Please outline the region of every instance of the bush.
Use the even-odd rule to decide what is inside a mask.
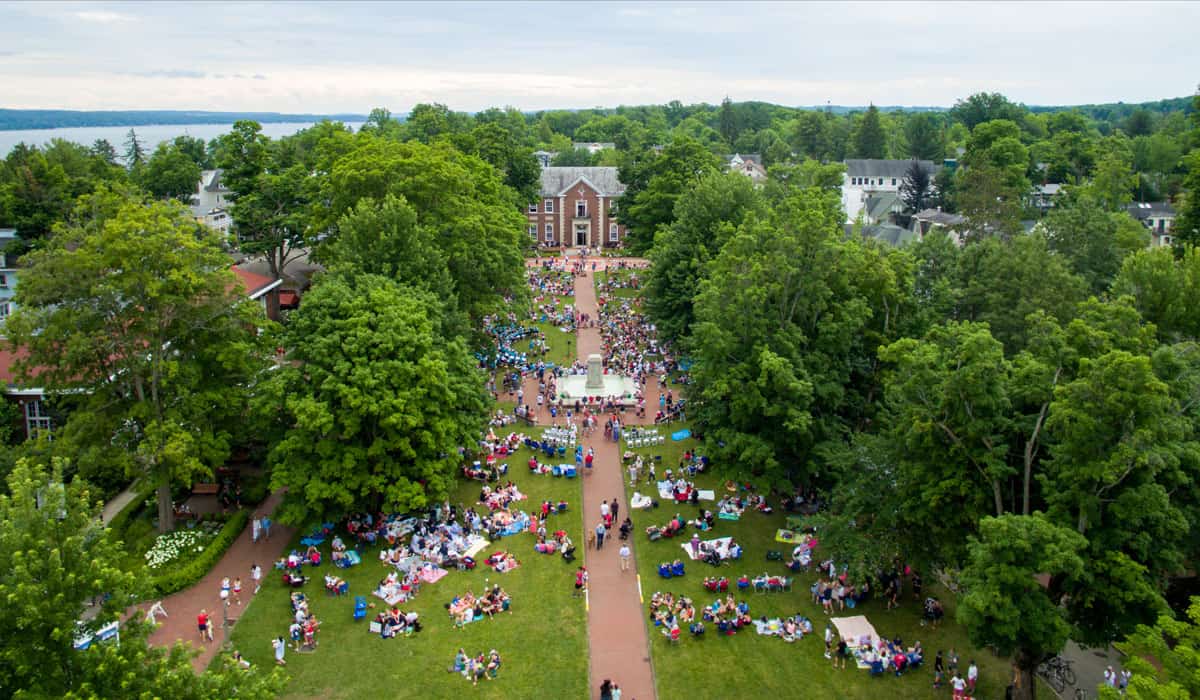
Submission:
[[[182,567],[155,577],[150,581],[148,594],[154,597],[165,596],[193,585],[208,573],[241,533],[250,518],[249,510],[240,510],[231,516],[214,539],[202,553]]]
[[[106,524],[114,537],[119,540],[125,541],[125,532],[131,519],[138,514],[145,502],[155,494],[155,488],[152,484],[140,488],[136,493],[134,498]]]
[[[254,475],[243,478],[241,500],[243,505],[250,506],[255,506],[263,502],[269,494],[269,483],[268,478],[264,475]]]

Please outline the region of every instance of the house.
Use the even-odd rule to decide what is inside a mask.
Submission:
[[[227,237],[232,227],[232,220],[227,211],[228,197],[231,192],[224,184],[221,179],[222,169],[202,170],[196,193],[192,195],[190,206],[193,215],[197,221],[219,231]]]
[[[1044,213],[1054,206],[1055,199],[1062,191],[1062,185],[1057,183],[1044,183],[1036,186],[1030,196],[1030,204]]]
[[[842,194],[842,203],[848,222],[854,222],[864,206],[869,195],[881,192],[898,192],[907,172],[914,160],[849,159],[845,161],[846,171],[843,177]],[[920,160],[915,162],[929,175],[931,183],[938,170],[932,161]]]
[[[616,148],[615,143],[609,142],[572,142],[573,149],[578,150],[587,150],[591,156],[604,150],[611,150]]]
[[[21,406],[24,419],[25,435],[30,436],[53,430],[54,421],[43,400],[45,392],[43,388],[22,386],[14,370],[14,363],[19,359],[28,356],[25,348],[11,346],[5,338],[0,338],[0,391],[5,399],[16,402]],[[243,291],[252,299],[262,303],[269,317],[277,319],[280,304],[279,287],[283,281],[242,269],[235,265],[232,269]]]
[[[897,248],[918,240],[917,235],[911,231],[900,226],[890,223],[876,224],[862,225],[860,235],[865,241],[870,238]],[[846,223],[844,227],[846,237],[848,238],[854,235],[855,224]]]
[[[1126,211],[1150,230],[1152,236],[1151,247],[1159,246],[1171,245],[1173,240],[1172,230],[1175,217],[1175,210],[1169,202],[1152,202],[1150,203],[1133,203],[1126,206]]]
[[[910,230],[918,240],[922,240],[931,231],[939,229],[948,234],[956,244],[961,245],[963,241],[962,232],[960,228],[966,221],[965,216],[944,212],[939,208],[933,209],[925,209],[913,215],[911,219]]]
[[[545,168],[550,166],[553,159],[557,154],[556,152],[551,152],[543,150],[539,150],[532,153],[539,163],[540,167]]]
[[[862,210],[865,224],[875,225],[895,222],[894,215],[902,213],[904,209],[904,204],[898,192],[876,192],[868,195]]]
[[[16,230],[11,228],[0,228],[0,323],[16,308],[12,300],[15,294],[18,275],[16,256],[8,252],[8,247],[16,242],[17,238]]]
[[[756,184],[763,182],[769,177],[761,161],[761,157],[757,154],[735,154],[726,157],[726,171],[739,173],[748,177]]]
[[[625,188],[618,178],[618,167],[555,167],[543,168],[541,175],[540,200],[527,206],[528,233],[532,239],[544,246],[603,247],[617,247],[625,238],[625,227],[615,220],[614,202],[624,193]]]

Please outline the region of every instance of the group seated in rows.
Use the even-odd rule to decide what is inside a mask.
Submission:
[[[495,585],[482,596],[477,597],[469,590],[461,596],[457,596],[444,606],[457,629],[469,623],[487,618],[492,619],[497,612],[510,612],[511,601],[509,596],[499,585]]]
[[[390,610],[379,612],[374,621],[380,625],[380,638],[387,639],[400,635],[409,636],[422,630],[418,613],[411,611],[407,613],[394,606]]]

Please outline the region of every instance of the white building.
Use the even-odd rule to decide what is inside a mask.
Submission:
[[[1126,211],[1134,218],[1143,224],[1152,234],[1151,247],[1172,245],[1173,240],[1172,230],[1176,213],[1170,202],[1157,202],[1145,203],[1135,202],[1126,206]]]
[[[227,211],[229,190],[222,182],[220,169],[202,171],[196,193],[191,196],[191,211],[197,221],[219,231],[225,235],[229,235],[232,224],[232,220]]]
[[[759,184],[767,180],[768,175],[761,162],[761,157],[757,154],[735,154],[726,158],[726,169],[730,172],[738,173],[750,178],[755,184]]]
[[[844,162],[846,167],[842,188],[842,203],[848,222],[854,222],[871,194],[883,192],[898,192],[906,174],[913,161],[905,160],[848,159]],[[929,174],[931,184],[938,170],[932,161],[921,160],[916,162]]]

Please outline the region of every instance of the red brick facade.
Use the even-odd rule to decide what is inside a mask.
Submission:
[[[621,245],[625,236],[625,227],[616,222],[613,212],[617,196],[603,194],[585,178],[580,177],[561,192],[550,194],[544,191],[536,206],[536,212],[527,211],[527,231],[532,238],[535,233],[539,245],[543,247],[557,247],[563,245],[570,247],[610,248]]]

